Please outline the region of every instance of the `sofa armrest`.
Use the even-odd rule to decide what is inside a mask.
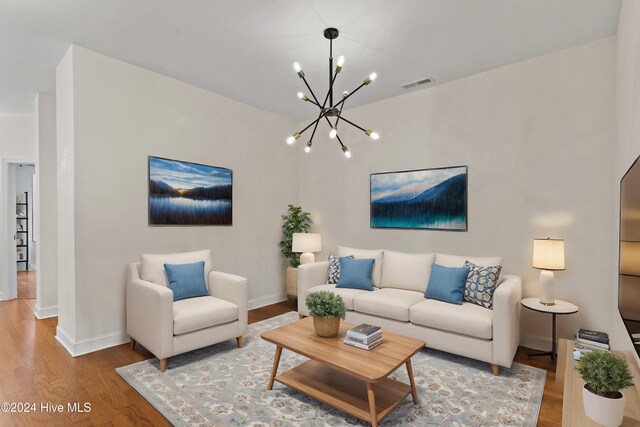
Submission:
[[[328,273],[328,261],[309,263],[300,265],[297,270],[297,278],[298,292],[297,296],[298,302],[298,313],[308,316],[309,314],[305,304],[306,295],[309,288],[327,283]]]
[[[209,272],[209,294],[214,297],[222,299],[233,303],[237,305],[239,309],[238,315],[239,317],[240,328],[238,336],[246,334],[248,330],[248,282],[247,278],[233,274],[215,271]]]
[[[505,275],[504,280],[498,287],[495,292],[493,298],[493,362],[494,364],[510,368],[519,344],[520,330],[520,303],[522,296],[522,279],[518,276]]]
[[[127,285],[126,297],[127,303],[126,311],[127,315],[127,332],[130,337],[141,344],[157,357],[163,359],[173,355],[173,292],[166,287],[137,278],[129,278]]]

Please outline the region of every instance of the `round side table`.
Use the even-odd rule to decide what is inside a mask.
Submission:
[[[555,305],[546,305],[541,303],[538,298],[526,298],[521,300],[521,304],[526,308],[535,311],[552,315],[552,349],[548,352],[533,353],[528,356],[530,357],[543,356],[551,356],[555,370],[557,359],[557,348],[556,315],[568,315],[577,313],[579,309],[577,305],[561,300],[555,299]]]

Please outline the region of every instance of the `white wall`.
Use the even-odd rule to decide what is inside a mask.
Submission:
[[[57,244],[57,176],[56,131],[55,97],[39,94],[35,101],[36,153],[37,196],[36,207],[40,213],[35,218],[36,248],[36,296],[37,294],[35,312],[38,319],[57,315],[58,288],[57,283],[57,265],[58,259]]]
[[[22,159],[27,158],[32,160],[35,156],[35,147],[34,120],[33,116],[0,116],[0,158],[18,158]]]
[[[621,6],[617,36],[616,111],[616,126],[614,178],[612,190],[615,195],[614,210],[614,222],[619,225],[619,202],[620,180],[631,165],[640,154],[640,24],[640,2],[624,0]],[[612,342],[615,347],[627,350],[632,350],[633,346],[619,314],[618,306],[617,268],[610,281],[617,285],[613,286],[612,309]],[[618,256],[617,250],[611,260],[617,264]],[[640,358],[636,357],[640,366]]]
[[[524,296],[537,296],[538,271],[531,267],[533,239],[548,236],[566,239],[566,270],[556,273],[556,297],[574,302],[581,308],[579,314],[559,319],[559,335],[568,338],[579,326],[609,331],[611,320],[611,280],[614,262],[610,254],[615,251],[615,230],[611,215],[615,201],[611,191],[613,168],[611,147],[614,136],[614,89],[615,37],[610,37],[562,51],[492,70],[463,79],[345,111],[346,117],[365,127],[381,130],[382,140],[374,143],[362,133],[341,124],[341,135],[354,156],[346,161],[336,142],[327,140],[327,125],[322,126],[311,154],[304,154],[299,146],[300,203],[314,215],[314,230],[322,233],[324,251],[317,259],[325,258],[341,244],[354,247],[390,249],[411,252],[441,252],[465,255],[499,255],[504,257],[504,273],[522,275],[524,282]],[[369,224],[369,173],[439,167],[454,165],[469,165],[468,232],[370,229]],[[522,321],[523,343],[535,347],[550,346],[551,317],[523,310]]]
[[[245,276],[249,279],[249,298],[256,304],[285,299],[283,264],[279,251],[281,217],[288,203],[297,203],[297,154],[282,141],[295,127],[296,123],[137,67],[73,46],[57,70],[58,156],[66,149],[68,170],[58,171],[58,183],[60,228],[58,236],[60,260],[73,257],[73,261],[59,261],[59,285],[61,293],[74,292],[76,315],[69,326],[66,310],[59,313],[59,336],[67,335],[67,345],[76,354],[125,341],[125,265],[138,260],[141,253],[179,252],[205,248],[212,248],[215,269]],[[147,159],[150,155],[226,167],[233,169],[233,227],[149,227],[147,216]],[[75,234],[64,231],[73,226]]]
[[[16,195],[24,196],[24,192],[28,192],[28,211],[26,212],[27,220],[19,220],[23,227],[29,232],[28,237],[24,234],[17,234],[17,238],[25,239],[28,247],[23,249],[26,256],[26,250],[28,250],[29,269],[34,269],[36,260],[35,247],[33,240],[33,203],[34,199],[33,182],[35,171],[35,165],[16,165],[15,171]],[[17,263],[17,271],[26,270],[26,263]]]

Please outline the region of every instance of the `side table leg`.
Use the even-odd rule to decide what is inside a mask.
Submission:
[[[411,393],[413,398],[414,404],[418,404],[420,402],[419,401],[415,384],[413,372],[412,367],[411,359],[407,359],[406,365],[408,376],[410,381],[411,389]]]
[[[273,385],[275,377],[277,373],[278,368],[282,350],[282,347],[278,346],[277,345],[274,360],[274,361],[270,378],[267,389],[272,390]]]
[[[372,383],[367,383],[367,389],[368,399],[370,411],[371,423],[372,427],[377,427],[378,425],[377,412],[376,408],[375,395]]]

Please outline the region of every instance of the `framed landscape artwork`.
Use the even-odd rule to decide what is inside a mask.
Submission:
[[[441,168],[407,171],[376,173],[370,175],[370,227],[377,228],[432,229],[436,230],[467,231],[467,165]]]
[[[230,169],[149,156],[148,161],[148,167],[149,175],[148,179],[149,197],[148,203],[149,219],[149,225],[232,225],[232,170]]]

